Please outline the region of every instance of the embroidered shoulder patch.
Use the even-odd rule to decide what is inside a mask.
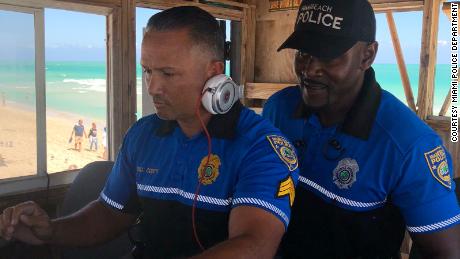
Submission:
[[[440,145],[434,149],[428,152],[424,153],[425,158],[431,173],[434,178],[447,188],[451,189],[451,180],[448,163],[444,149]]]
[[[286,164],[290,171],[294,171],[298,166],[297,156],[294,150],[295,150],[293,146],[284,137],[275,135],[268,135],[267,138],[273,148],[282,161]]]
[[[288,176],[288,177],[281,181],[280,181],[277,194],[276,197],[279,198],[286,196],[288,196],[290,203],[291,208],[292,206],[294,201],[295,195],[295,186],[293,180],[291,176]]]

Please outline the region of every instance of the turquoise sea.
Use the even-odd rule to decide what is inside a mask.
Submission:
[[[46,63],[46,99],[47,107],[51,110],[66,112],[81,115],[88,118],[104,120],[106,115],[106,62],[60,62],[54,61]],[[35,103],[34,64],[25,62],[10,64],[4,62],[0,63],[0,104],[3,98],[8,102],[13,102],[34,107]],[[405,102],[405,98],[397,64],[375,64],[374,67],[378,81],[383,88],[389,91]],[[450,64],[441,64],[436,66],[434,111],[437,114],[449,90],[450,82]],[[410,63],[407,68],[415,100],[417,96],[419,65]],[[139,64],[137,68],[138,115],[141,115],[141,69]]]

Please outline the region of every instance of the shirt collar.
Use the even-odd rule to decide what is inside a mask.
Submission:
[[[365,73],[363,85],[355,102],[349,112],[348,112],[341,128],[342,132],[366,140],[368,139],[373,124],[380,104],[381,94],[381,88],[377,82],[376,82],[374,70],[370,67]],[[294,118],[309,118],[313,113],[313,111],[304,105],[302,98],[293,114]]]
[[[216,138],[229,139],[233,139],[235,136],[240,114],[242,110],[243,106],[239,100],[233,106],[228,113],[224,114],[213,115],[208,123],[207,128],[211,137]],[[156,136],[161,137],[165,137],[171,134],[178,125],[177,121],[173,120],[161,120],[160,118],[159,126],[155,132]]]

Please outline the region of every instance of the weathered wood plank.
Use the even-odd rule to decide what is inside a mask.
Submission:
[[[115,8],[113,12],[109,15],[108,24],[108,47],[109,91],[109,106],[113,109],[109,109],[108,122],[112,131],[110,140],[112,141],[109,146],[111,151],[111,155],[115,155],[127,130],[136,120],[135,114],[136,110],[136,79],[135,56],[135,39],[134,35],[135,31],[135,0],[124,0],[121,8]]]
[[[243,16],[243,10],[237,10],[228,8],[218,7],[206,4],[201,3],[182,0],[137,0],[136,2],[138,7],[152,8],[159,9],[165,9],[180,6],[186,5],[191,6],[196,6],[201,8],[209,12],[218,18],[232,20],[240,21]]]
[[[451,101],[451,92],[449,88],[449,91],[444,101],[440,111],[439,114],[439,116],[445,116],[449,107],[450,107]]]
[[[226,0],[208,0],[208,2],[219,3],[230,6],[244,8],[250,8],[249,4],[245,3],[238,2],[234,1]]]
[[[443,3],[442,8],[442,10],[447,17],[450,19],[448,20],[452,20],[451,13],[451,5],[452,3],[456,3],[460,5],[460,1],[450,1],[452,2],[447,2]]]
[[[243,25],[243,33],[244,33],[243,37],[242,46],[245,50],[242,59],[242,67],[244,67],[244,81],[242,82],[243,86],[245,82],[250,82],[254,81],[254,73],[255,53],[256,31],[256,13],[255,15],[256,10],[254,5],[251,7],[244,10],[243,22],[242,27]]]
[[[376,13],[390,11],[398,12],[405,11],[418,11],[423,10],[423,6],[424,2],[420,0],[418,1],[401,1],[393,2],[385,1],[387,2],[370,1],[374,10]]]
[[[267,99],[274,93],[289,86],[291,86],[294,84],[278,83],[246,83],[244,91],[244,95],[246,98],[257,99]]]
[[[434,83],[436,60],[436,54],[438,35],[439,12],[440,8],[440,0],[426,0],[423,13],[422,41],[420,61],[419,87],[417,104],[418,108],[417,113],[420,118],[425,119],[433,113]]]
[[[44,0],[40,1],[32,0],[0,0],[0,4],[5,4],[24,7],[43,8],[52,8],[68,10],[73,11],[90,13],[102,15],[106,15],[110,13],[112,7],[117,6],[113,4],[108,4],[103,2],[93,1],[84,1],[50,0]]]

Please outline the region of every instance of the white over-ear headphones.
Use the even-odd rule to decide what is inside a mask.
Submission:
[[[224,74],[221,74],[214,76],[207,81],[203,89],[202,103],[206,110],[213,114],[224,114],[228,112],[236,101],[240,98],[240,87],[228,76]]]

